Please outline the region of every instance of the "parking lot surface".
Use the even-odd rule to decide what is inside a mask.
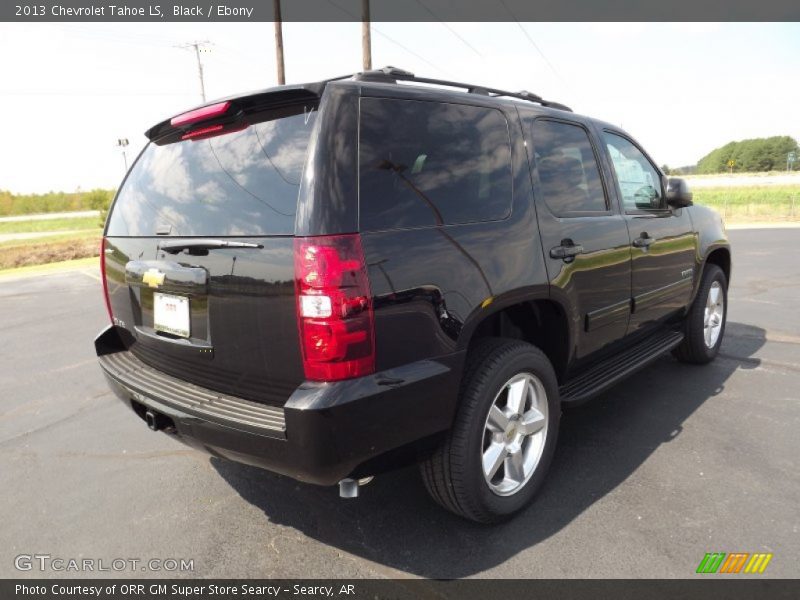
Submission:
[[[774,556],[762,577],[798,577],[800,553],[800,297],[799,229],[732,230],[734,262],[727,330],[720,357],[708,367],[683,366],[668,355],[584,407],[567,412],[562,419],[559,444],[548,480],[537,501],[511,522],[491,528],[470,524],[443,511],[429,500],[415,468],[377,477],[356,500],[340,500],[336,489],[308,486],[260,470],[208,457],[150,430],[109,392],[95,360],[92,338],[107,322],[97,273],[92,269],[0,282],[0,577],[110,575],[224,577],[508,577],[691,577],[706,552],[771,552]],[[193,572],[131,571],[100,573],[16,571],[14,558],[21,554],[45,554],[66,559],[192,559]]]

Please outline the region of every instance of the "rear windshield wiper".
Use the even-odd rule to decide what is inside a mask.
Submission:
[[[159,249],[172,254],[176,254],[184,250],[188,249],[191,254],[197,251],[207,251],[211,249],[232,248],[248,248],[259,249],[263,248],[263,245],[255,243],[225,240],[207,239],[190,239],[186,240],[164,241],[159,243]]]

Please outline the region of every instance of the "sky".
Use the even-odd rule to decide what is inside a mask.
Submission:
[[[475,83],[510,90],[527,90],[571,106],[576,111],[620,125],[641,142],[657,162],[675,167],[692,164],[713,149],[733,140],[789,134],[800,141],[800,23],[428,23],[373,23],[373,66],[393,65],[423,76]],[[115,144],[118,138],[128,138],[127,158],[130,164],[146,142],[144,131],[155,123],[201,103],[195,55],[180,45],[197,40],[212,42],[202,56],[208,100],[277,84],[273,23],[0,23],[0,105],[6,116],[0,139],[0,189],[23,193],[117,187],[124,175],[124,158]],[[361,70],[361,23],[284,23],[286,83],[320,80]]]

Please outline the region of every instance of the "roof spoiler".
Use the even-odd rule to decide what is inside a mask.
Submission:
[[[234,127],[247,126],[246,115],[257,112],[311,102],[318,102],[328,81],[316,83],[293,85],[275,87],[244,95],[230,96],[201,105],[158,123],[145,132],[148,139],[158,144],[164,144],[190,138],[201,129],[232,131]]]

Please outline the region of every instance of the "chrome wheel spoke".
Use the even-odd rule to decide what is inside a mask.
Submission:
[[[532,408],[523,415],[519,423],[519,431],[524,435],[528,436],[536,433],[542,430],[546,423],[546,418],[537,408]]]
[[[526,475],[524,465],[524,457],[522,449],[518,448],[517,450],[509,454],[505,460],[505,472],[507,478],[518,484],[522,483],[526,479]]]
[[[722,288],[718,281],[714,281],[709,290],[704,311],[703,335],[705,344],[708,348],[712,348],[717,344],[722,327],[724,318],[724,297]]]
[[[721,291],[718,285],[712,285],[709,295],[709,301],[712,306],[718,306],[719,302],[719,298]]]
[[[492,478],[503,463],[507,456],[508,452],[505,444],[501,442],[492,442],[483,454],[483,465],[484,473],[488,479]]]
[[[508,387],[508,396],[506,406],[511,413],[519,415],[523,411],[528,389],[528,383],[525,379],[521,379],[512,383]]]
[[[487,428],[494,433],[504,433],[509,423],[509,419],[503,411],[498,406],[493,404],[489,412],[487,423]]]

